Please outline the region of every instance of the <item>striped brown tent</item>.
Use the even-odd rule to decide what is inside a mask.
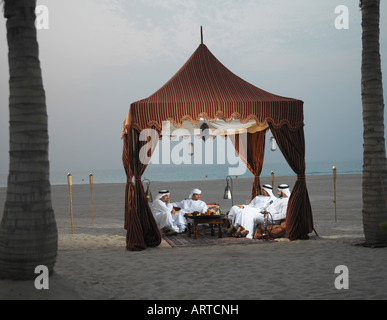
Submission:
[[[161,88],[148,98],[132,103],[124,123],[123,138],[123,163],[127,176],[125,203],[125,227],[127,231],[127,250],[140,250],[160,244],[161,237],[146,199],[140,178],[148,165],[139,159],[139,150],[148,142],[153,140],[141,141],[140,133],[147,129],[151,132],[161,132],[164,121],[168,121],[177,128],[188,122],[194,126],[204,119],[209,123],[214,123],[220,119],[228,123],[236,119],[243,123],[254,123],[255,129],[247,132],[247,146],[239,146],[238,139],[233,140],[236,149],[239,154],[242,148],[246,148],[244,162],[255,177],[252,192],[252,198],[261,193],[260,178],[264,155],[266,131],[270,130],[275,138],[280,149],[291,168],[297,175],[297,181],[292,191],[287,210],[287,236],[290,240],[307,239],[313,228],[312,212],[305,180],[305,152],[303,110],[303,101],[271,94],[243,80],[230,71],[201,43],[197,49],[180,70]]]

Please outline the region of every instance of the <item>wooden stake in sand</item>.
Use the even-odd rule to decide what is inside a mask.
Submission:
[[[73,216],[72,201],[72,176],[69,172],[67,176],[69,189],[70,199],[70,212],[69,214],[71,218],[71,222],[72,234],[74,234],[73,220]]]
[[[91,173],[89,174],[89,178],[91,193],[91,205],[92,221],[92,226],[94,226],[94,221],[93,204],[93,174]]]
[[[274,173],[275,172],[271,171],[271,184],[273,188],[274,191]]]
[[[336,168],[337,167],[333,166],[333,173],[334,189],[334,199],[333,203],[334,201],[335,211],[335,222],[337,222],[337,218],[336,205]]]

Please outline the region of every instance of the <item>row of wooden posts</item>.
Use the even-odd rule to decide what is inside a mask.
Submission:
[[[72,234],[74,234],[73,214],[72,201],[72,176],[69,172],[67,176],[69,189],[70,197],[70,211],[69,215],[71,219],[71,224]],[[334,193],[334,200],[333,200],[335,212],[334,216],[335,222],[337,222],[337,218],[336,199],[336,183],[337,171],[335,166],[333,166],[333,171]],[[92,222],[92,226],[94,226],[94,220],[93,199],[93,174],[90,173],[89,178],[90,187],[91,193],[91,208]],[[273,187],[274,185],[274,172],[271,172],[271,183]]]
[[[72,176],[69,172],[67,176],[67,177],[69,189],[70,201],[70,211],[69,215],[71,220],[71,224],[72,234],[74,234],[73,212],[72,203]],[[91,206],[92,222],[92,226],[94,226],[94,219],[93,200],[93,174],[90,173],[89,178],[90,187],[91,191]]]

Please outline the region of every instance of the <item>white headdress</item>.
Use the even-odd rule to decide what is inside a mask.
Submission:
[[[201,194],[201,190],[200,190],[196,188],[192,190],[189,196],[189,199],[192,199],[193,194]]]
[[[271,185],[267,184],[265,184],[261,187],[269,194],[270,197],[274,197],[274,195],[272,189],[273,189]]]
[[[278,190],[282,191],[287,197],[290,197],[291,193],[289,187],[290,186],[286,184],[282,184],[278,186]]]
[[[163,196],[167,195],[169,196],[170,194],[168,190],[160,190],[156,198],[156,200],[160,200]]]

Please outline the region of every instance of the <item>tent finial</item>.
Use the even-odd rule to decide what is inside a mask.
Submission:
[[[201,33],[201,44],[203,44],[203,30],[201,25],[200,29]]]

